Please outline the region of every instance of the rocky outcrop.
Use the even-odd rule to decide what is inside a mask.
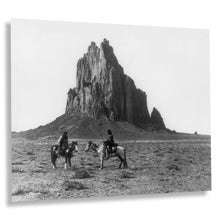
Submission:
[[[155,108],[153,108],[150,119],[151,119],[151,122],[154,128],[154,129],[158,130],[162,130],[166,128],[162,117],[158,110]]]
[[[150,118],[147,106],[147,98],[145,93],[139,89],[137,89],[133,80],[125,74],[123,69],[114,54],[113,49],[109,44],[108,40],[104,39],[99,48],[93,41],[88,48],[88,52],[77,62],[76,87],[69,90],[68,95],[66,109],[66,114],[75,114],[80,117],[87,116],[98,119],[103,118],[115,121],[126,121],[134,124],[145,123],[147,124],[150,120]]]
[[[133,80],[129,76],[125,74],[114,53],[113,49],[109,44],[109,42],[105,38],[99,47],[93,42],[89,45],[87,53],[77,62],[76,84],[75,88],[69,90],[68,95],[65,114],[70,115],[74,115],[80,118],[89,117],[96,119],[102,119],[116,121],[125,121],[139,126],[143,128],[149,128],[154,130],[165,129],[165,125],[161,116],[158,110],[155,107],[150,117],[147,105],[147,97],[144,91],[137,89]]]

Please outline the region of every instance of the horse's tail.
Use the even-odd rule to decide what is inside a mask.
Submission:
[[[124,167],[127,168],[128,168],[127,158],[126,153],[126,149],[124,149]]]
[[[55,159],[55,153],[56,145],[53,145],[51,148],[51,162],[54,163]]]
[[[53,155],[54,150],[56,146],[57,145],[53,145],[53,147],[52,145],[50,149],[51,155]]]

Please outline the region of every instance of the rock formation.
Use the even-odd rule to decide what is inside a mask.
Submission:
[[[87,116],[97,119],[103,118],[115,121],[126,121],[135,124],[146,124],[151,122],[147,106],[147,98],[145,92],[136,88],[134,81],[130,77],[125,74],[123,69],[113,52],[113,48],[109,45],[109,41],[104,39],[99,48],[93,41],[88,48],[88,52],[77,62],[76,87],[69,90],[68,95],[66,109],[66,114],[70,115],[74,114],[80,117]]]
[[[76,138],[106,138],[106,130],[111,129],[118,138],[127,139],[145,139],[149,132],[153,132],[161,130],[160,132],[171,132],[166,128],[162,118],[158,110],[154,108],[150,116],[147,105],[147,95],[141,90],[136,88],[134,81],[125,73],[114,54],[113,49],[105,38],[99,47],[92,41],[86,54],[77,62],[76,87],[69,90],[67,100],[66,108],[64,114],[58,117],[53,121],[45,125],[25,131],[17,133],[13,133],[13,137],[23,137],[31,139],[35,139],[39,137],[50,137],[51,135],[59,137],[63,129],[68,131],[69,136]]]
[[[166,128],[162,117],[161,116],[161,115],[157,109],[155,108],[153,108],[153,110],[151,114],[151,122],[156,130],[166,129],[164,128]]]

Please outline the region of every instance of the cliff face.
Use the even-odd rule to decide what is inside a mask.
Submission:
[[[72,115],[74,114],[80,117],[87,116],[97,119],[103,118],[115,121],[126,121],[135,124],[143,123],[147,124],[151,121],[148,110],[146,94],[135,86],[134,82],[130,77],[125,74],[123,69],[119,63],[108,41],[104,39],[99,48],[93,41],[88,48],[88,52],[77,62],[76,87],[69,90],[66,107],[66,115]]]

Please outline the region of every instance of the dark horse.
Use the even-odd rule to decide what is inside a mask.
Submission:
[[[67,169],[67,164],[68,162],[70,168],[71,166],[71,159],[73,155],[73,152],[78,152],[78,143],[73,141],[72,143],[68,145],[68,147],[64,150],[60,152],[60,156],[65,157],[65,160],[64,169]],[[56,167],[56,161],[58,157],[59,146],[57,145],[53,145],[51,148],[51,160],[53,167],[54,170]]]

